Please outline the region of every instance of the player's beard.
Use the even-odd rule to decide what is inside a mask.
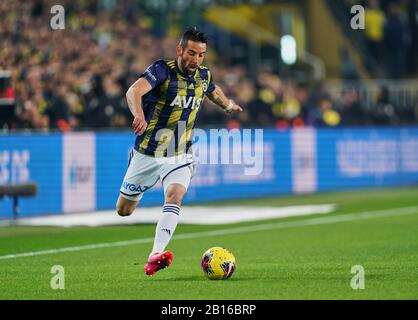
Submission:
[[[189,70],[190,62],[188,65],[187,62],[184,60],[186,59],[181,58],[181,67],[184,72],[189,75],[193,75],[194,74],[198,67],[196,64],[196,69],[192,70],[194,71]]]

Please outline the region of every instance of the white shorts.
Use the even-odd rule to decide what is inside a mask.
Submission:
[[[195,172],[195,163],[191,154],[184,154],[173,157],[153,157],[140,153],[135,150],[132,150],[128,168],[123,181],[120,191],[121,195],[126,199],[133,201],[138,201],[142,198],[145,191],[151,188],[160,180],[163,185],[165,193],[169,185],[174,183],[183,185],[187,190],[191,180]]]

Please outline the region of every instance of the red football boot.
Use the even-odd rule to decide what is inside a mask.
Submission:
[[[167,268],[172,262],[174,258],[174,254],[170,251],[165,251],[162,253],[156,253],[151,256],[148,260],[147,264],[144,267],[144,271],[146,275],[152,276],[158,271],[162,269]]]

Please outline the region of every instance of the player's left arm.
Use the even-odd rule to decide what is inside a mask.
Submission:
[[[219,106],[227,113],[231,113],[235,111],[239,111],[239,112],[243,111],[242,107],[235,103],[233,100],[226,97],[222,89],[217,85],[215,85],[215,89],[211,92],[207,94],[207,96],[211,101]]]

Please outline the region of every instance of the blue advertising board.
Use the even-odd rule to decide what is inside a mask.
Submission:
[[[27,135],[23,134],[15,135],[0,135],[0,184],[10,184],[23,183],[31,181],[38,183],[38,192],[37,196],[30,198],[22,198],[19,202],[21,215],[27,216],[45,214],[58,213],[62,211],[62,182],[61,178],[62,166],[62,139],[60,134],[33,134]],[[12,198],[0,199],[0,219],[8,218],[12,218]]]
[[[200,158],[201,163],[197,167],[196,173],[183,203],[208,202],[218,200],[236,198],[246,198],[251,195],[255,196],[272,195],[280,193],[289,193],[291,189],[291,174],[288,169],[290,165],[290,133],[279,134],[272,130],[264,130],[263,138],[256,149],[254,130],[247,134],[253,138],[252,143],[247,150],[241,150],[239,156],[241,161],[237,164],[222,164],[220,153],[216,153],[217,148],[211,148],[211,133],[207,131],[208,139],[205,146],[197,141],[199,150],[206,149],[206,159]],[[135,138],[131,133],[101,133],[96,135],[96,168],[97,172],[96,195],[96,209],[105,209],[114,208],[128,163],[129,151],[133,146]],[[141,205],[161,205],[163,201],[163,191],[161,183],[157,183],[152,189],[148,190],[141,201]],[[210,164],[214,150],[218,158],[218,164]],[[257,171],[245,176],[245,169],[250,173],[251,168]],[[232,141],[228,148],[232,150],[235,146]],[[256,159],[263,163],[255,163]],[[262,151],[263,157],[259,158]]]
[[[418,128],[386,129],[339,129],[317,130],[318,191],[341,189],[402,185],[418,183]]]
[[[197,170],[183,203],[200,203],[232,199],[243,199],[297,193],[311,193],[319,191],[352,189],[357,188],[418,184],[418,128],[403,128],[323,129],[306,128],[283,132],[273,129],[238,131],[199,131],[195,145],[198,162]],[[20,202],[20,216],[26,216],[114,209],[128,163],[129,153],[134,143],[135,135],[129,132],[82,133],[58,134],[13,134],[0,136],[0,184],[11,184],[32,181],[38,183],[38,196],[31,198],[22,198]],[[140,203],[145,206],[163,204],[163,190],[160,182],[147,192]],[[12,218],[12,199],[0,199],[0,219]]]

